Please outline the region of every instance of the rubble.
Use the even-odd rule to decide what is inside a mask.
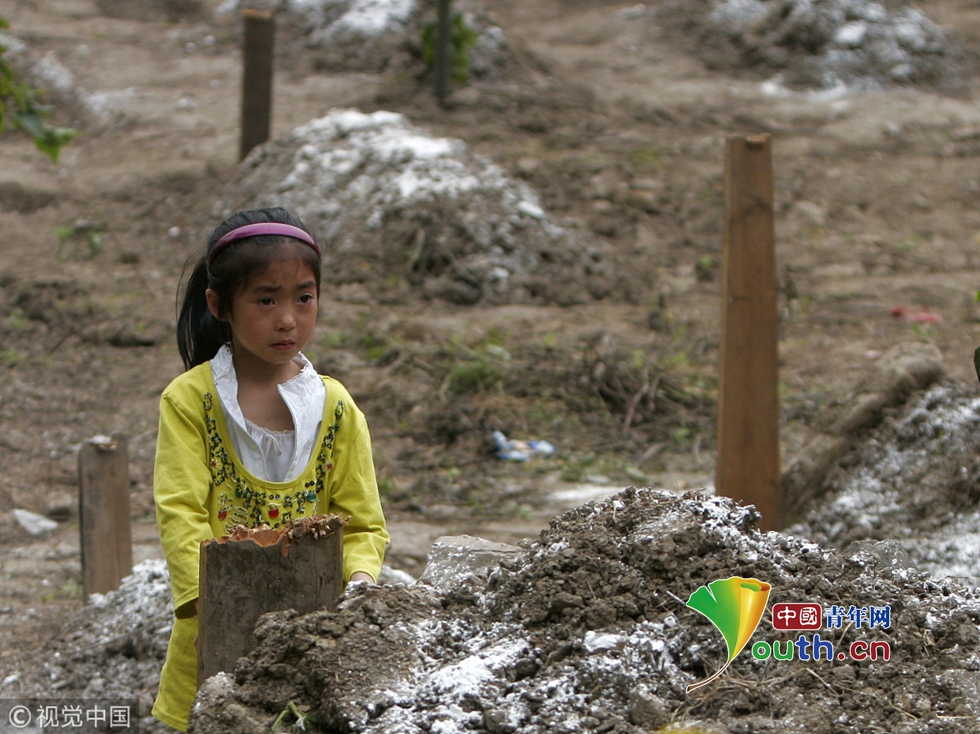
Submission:
[[[483,582],[475,578],[441,593],[429,587],[361,587],[348,594],[336,613],[266,615],[257,630],[262,644],[230,676],[205,683],[192,716],[193,731],[214,734],[260,730],[294,704],[307,731],[396,732],[461,732],[471,730],[528,734],[583,731],[638,732],[667,722],[722,732],[805,732],[819,734],[848,730],[971,732],[978,716],[980,595],[973,591],[861,552],[849,558],[802,539],[754,530],[757,514],[726,499],[630,489],[613,498],[577,508],[556,519],[519,557],[507,560]],[[719,632],[683,601],[700,586],[731,576],[759,578],[773,585],[770,601],[889,608],[889,626],[872,629],[866,623],[819,630],[846,659],[762,659],[743,651],[722,678],[694,693],[685,689],[723,665],[727,650]],[[890,659],[854,660],[844,653],[854,641],[888,642]],[[799,633],[774,630],[767,615],[752,638],[771,647],[776,641],[790,649]]]
[[[428,0],[287,0],[280,2],[265,0],[226,0],[215,9],[214,17],[219,24],[238,28],[238,10],[245,8],[276,11],[279,25],[286,33],[290,45],[283,50],[288,67],[308,63],[320,71],[339,71],[420,73],[424,70],[422,40],[424,27],[435,20],[435,3]],[[469,74],[476,80],[497,80],[514,66],[514,52],[503,31],[490,20],[480,3],[465,0],[454,4],[454,12],[462,13],[464,24],[477,36],[469,54]],[[302,48],[302,54],[294,53],[293,45]]]
[[[893,541],[907,553],[915,567],[939,577],[953,577],[974,587],[980,583],[980,461],[977,457],[980,444],[980,399],[970,390],[942,382],[923,393],[903,410],[890,411],[881,425],[842,456],[827,477],[828,495],[810,508],[790,531],[813,538],[819,543],[845,548],[859,540]]]
[[[723,498],[629,489],[618,495],[568,511],[520,552],[507,548],[484,565],[489,573],[442,573],[448,583],[349,587],[336,612],[278,612],[262,616],[255,632],[260,644],[229,673],[206,681],[192,714],[192,731],[213,734],[268,731],[280,715],[286,727],[302,716],[307,731],[394,732],[460,732],[470,730],[524,734],[589,730],[633,734],[667,724],[731,733],[775,731],[829,734],[843,730],[964,733],[974,731],[980,714],[980,594],[949,579],[936,580],[910,567],[913,547],[867,541],[843,554],[792,535],[757,532],[755,511]],[[5,696],[110,696],[142,700],[144,732],[164,731],[148,714],[172,622],[165,564],[150,560],[137,567],[116,592],[94,598],[37,657],[3,679]],[[732,576],[758,579],[772,585],[770,602],[812,603],[847,620],[846,608],[879,610],[875,627],[858,614],[857,622],[818,630],[836,653],[831,660],[775,659],[764,650],[801,650],[800,633],[776,630],[766,614],[746,648],[719,679],[689,694],[687,687],[708,677],[725,663],[728,648],[719,630],[684,602],[698,588]],[[872,660],[848,656],[852,643],[888,643],[889,657]],[[435,549],[427,575],[437,575],[440,551]]]
[[[757,70],[790,87],[806,87],[840,92],[863,91],[908,84],[953,89],[967,73],[960,43],[955,33],[934,24],[922,10],[901,2],[862,0],[700,0],[672,4],[665,15],[674,22],[701,31],[700,51],[710,65],[720,67],[733,64]]]

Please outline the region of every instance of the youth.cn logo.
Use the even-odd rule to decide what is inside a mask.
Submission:
[[[750,640],[764,614],[771,589],[770,584],[751,578],[732,577],[722,580],[717,580],[699,588],[691,595],[686,605],[706,616],[724,636],[728,650],[728,658],[723,667],[706,680],[687,686],[689,692],[707,684],[722,674]]]

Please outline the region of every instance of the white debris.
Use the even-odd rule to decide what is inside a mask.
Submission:
[[[842,85],[853,91],[873,89],[895,82],[940,83],[960,72],[954,60],[957,52],[953,38],[930,21],[921,10],[909,8],[890,10],[879,3],[868,0],[812,0],[788,2],[783,0],[723,0],[715,4],[708,21],[708,28],[730,38],[736,51],[751,49],[750,63],[778,69],[795,85],[833,89]]]
[[[357,39],[368,39],[403,32],[417,8],[415,0],[353,0],[349,5],[349,9],[339,18],[324,29],[319,37],[323,42],[347,42]]]
[[[31,535],[35,537],[46,537],[52,534],[58,527],[58,523],[39,514],[23,509],[13,509],[13,515],[19,525]]]
[[[587,652],[591,654],[594,653],[622,649],[626,643],[626,639],[620,635],[609,633],[603,633],[592,631],[587,631],[582,642]]]

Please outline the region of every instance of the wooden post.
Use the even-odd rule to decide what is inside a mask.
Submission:
[[[83,589],[86,600],[91,593],[105,593],[119,588],[121,580],[132,572],[132,541],[129,504],[130,490],[126,437],[122,434],[113,434],[112,438],[101,436],[90,439],[81,446],[78,460],[80,541]]]
[[[271,118],[273,70],[273,47],[275,26],[273,12],[247,9],[242,11],[244,22],[243,75],[242,90],[241,129],[239,160],[244,159],[252,148],[268,140],[270,134]]]
[[[451,58],[451,34],[450,11],[451,0],[438,0],[438,10],[435,40],[435,61],[434,65],[435,83],[435,94],[440,103],[444,105],[449,95],[450,88]]]
[[[773,182],[771,158],[771,135],[755,135],[747,137],[729,137],[725,147],[725,215],[718,424],[717,493],[755,506],[762,515],[762,530],[774,530],[780,528],[780,500],[778,484],[780,475],[777,288],[773,210]]]
[[[302,613],[335,608],[343,589],[343,523],[336,515],[300,519],[279,529],[250,529],[239,526],[232,534],[202,543],[200,561],[200,613],[198,643],[198,677],[201,682],[221,671],[232,671],[237,660],[257,645],[253,633],[258,617],[268,612],[292,609]]]

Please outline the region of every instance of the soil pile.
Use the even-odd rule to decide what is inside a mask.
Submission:
[[[65,623],[63,632],[32,655],[33,662],[24,661],[18,671],[7,676],[0,684],[0,693],[7,697],[122,699],[139,700],[145,733],[164,730],[149,714],[156,692],[173,622],[169,579],[165,562],[149,560],[137,565],[117,590],[104,595],[92,594],[88,605]]]
[[[713,67],[747,66],[768,75],[779,74],[779,80],[793,86],[865,90],[900,84],[914,84],[953,89],[964,71],[962,53],[956,35],[933,24],[922,11],[894,2],[881,3],[862,0],[701,0],[673,5],[665,16],[699,35],[704,43],[697,52]]]
[[[854,540],[894,540],[903,560],[938,577],[955,576],[972,585],[980,584],[980,400],[975,391],[948,383],[935,386],[902,410],[892,410],[880,427],[842,459],[826,483],[830,494],[822,499],[791,532],[805,535],[823,544],[845,547]]]
[[[276,51],[289,68],[297,69],[307,65],[318,71],[405,72],[424,72],[426,54],[424,32],[435,21],[435,3],[423,0],[289,0],[278,4],[263,0],[226,0],[215,10],[215,20],[232,30],[239,26],[238,11],[243,8],[278,10],[278,23],[286,42]],[[469,62],[458,68],[461,74],[476,79],[494,80],[510,70],[515,60],[513,51],[502,30],[489,19],[481,6],[472,2],[456,2],[453,10],[462,14],[455,31],[457,48],[464,51]]]
[[[289,136],[256,149],[246,160],[233,199],[218,204],[216,215],[242,208],[275,205],[288,205],[316,229],[325,248],[324,271],[328,283],[367,291],[380,301],[397,302],[415,292],[461,304],[555,302],[564,305],[607,295],[610,291],[602,249],[554,223],[542,208],[535,193],[524,183],[510,179],[494,163],[470,153],[462,140],[432,137],[397,113],[338,110],[293,130]]]
[[[937,582],[906,568],[880,563],[871,552],[848,558],[801,539],[753,530],[758,515],[723,498],[677,497],[666,492],[631,489],[604,502],[587,504],[558,518],[516,559],[505,561],[484,583],[475,578],[446,595],[424,587],[370,587],[351,592],[335,613],[266,615],[256,630],[262,644],[229,673],[208,680],[194,709],[192,730],[211,734],[267,731],[273,718],[288,709],[287,722],[302,718],[306,731],[398,732],[638,732],[678,723],[721,732],[805,732],[817,734],[841,731],[974,732],[980,713],[980,658],[977,654],[980,595],[949,581]],[[728,657],[721,633],[683,602],[699,587],[730,576],[753,577],[773,585],[770,602],[797,602],[891,609],[888,628],[848,624],[818,633],[834,645],[833,661],[756,659],[746,649],[718,681],[689,694],[685,688],[717,670]],[[836,653],[861,640],[890,642],[890,660],[841,660]],[[753,639],[789,649],[800,633],[775,631],[766,615]]]

